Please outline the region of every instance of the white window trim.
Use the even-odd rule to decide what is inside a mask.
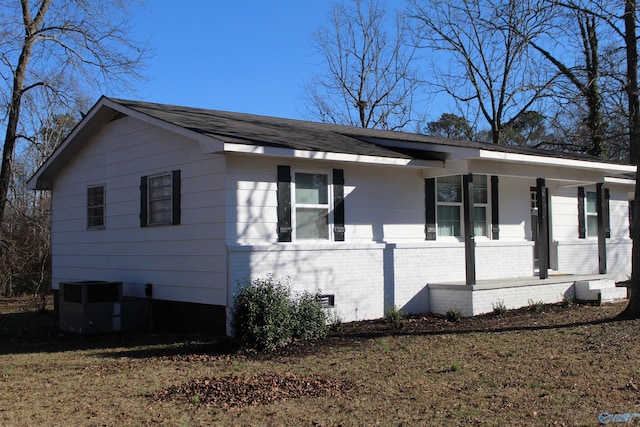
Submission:
[[[292,242],[308,242],[312,243],[323,242],[334,242],[334,227],[333,210],[334,206],[333,173],[331,169],[307,169],[305,168],[297,169],[292,168],[291,175],[291,210]],[[309,208],[321,208],[325,206],[321,204],[304,204],[300,205],[296,203],[296,174],[317,174],[327,176],[327,199],[328,221],[327,228],[328,239],[298,239],[297,234],[297,216],[296,211],[298,206]]]

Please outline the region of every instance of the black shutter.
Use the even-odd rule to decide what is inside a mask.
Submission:
[[[147,188],[148,182],[148,176],[141,176],[140,193],[140,227],[146,227],[148,224],[148,192]]]
[[[429,178],[425,180],[425,230],[426,240],[436,240],[436,178]]]
[[[499,240],[499,205],[498,176],[491,176],[491,206],[492,228],[492,240]]]
[[[342,169],[333,169],[333,181],[334,203],[334,241],[345,241],[345,219],[344,196],[344,173]]]
[[[277,197],[278,205],[277,209],[278,225],[278,242],[292,242],[291,211],[291,170],[290,166],[278,165],[278,172]]]
[[[605,188],[604,190],[605,196],[605,219],[604,217],[605,224],[605,228],[606,238],[610,238],[611,236],[610,215],[610,190]]]
[[[172,225],[179,225],[181,220],[181,177],[180,170],[173,170],[172,173]]]
[[[579,238],[583,240],[586,236],[585,213],[585,191],[584,187],[578,187],[578,224]]]

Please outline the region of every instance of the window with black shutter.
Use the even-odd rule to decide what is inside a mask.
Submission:
[[[141,183],[140,188],[141,198],[140,227],[164,225],[178,225],[181,221],[181,187],[180,170],[175,170],[170,172],[145,176],[141,177]]]

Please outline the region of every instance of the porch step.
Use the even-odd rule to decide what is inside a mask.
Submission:
[[[627,298],[627,289],[623,287],[616,287],[614,281],[610,279],[598,279],[594,280],[575,281],[575,295],[577,300],[588,301],[599,301],[602,303],[610,302]]]

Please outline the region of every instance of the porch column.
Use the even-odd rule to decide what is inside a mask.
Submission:
[[[549,258],[548,237],[547,199],[547,191],[544,178],[538,178],[536,184],[536,200],[538,211],[538,239],[536,243],[538,246],[538,253],[539,275],[540,279],[546,279],[548,276],[548,262]]]
[[[469,174],[467,175],[463,175],[463,208],[465,255],[466,279],[466,285],[474,285],[476,282],[475,259],[474,219],[473,202],[473,174]]]
[[[604,183],[596,183],[597,223],[598,247],[599,273],[602,274],[607,274],[607,263],[606,242],[607,226],[605,218],[606,218],[606,208],[607,210]]]

